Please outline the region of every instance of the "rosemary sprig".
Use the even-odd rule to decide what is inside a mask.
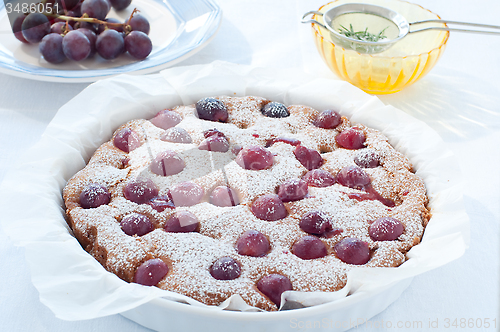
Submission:
[[[350,29],[348,29],[342,25],[340,25],[342,29],[339,29],[339,32],[349,38],[356,39],[362,41],[376,42],[380,40],[381,39],[388,38],[384,35],[385,31],[388,27],[385,28],[377,34],[373,34],[367,31],[368,27],[363,31],[359,31],[355,32],[353,28],[352,24],[350,24]]]

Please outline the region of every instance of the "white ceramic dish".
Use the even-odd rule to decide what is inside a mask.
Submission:
[[[468,240],[468,220],[462,200],[459,172],[453,156],[436,133],[425,124],[365,93],[345,82],[319,79],[291,70],[280,71],[266,68],[254,68],[218,62],[210,65],[170,68],[159,75],[139,76],[124,75],[94,83],[58,111],[38,144],[28,151],[15,171],[6,177],[0,188],[0,202],[4,203],[2,226],[15,243],[24,246],[34,285],[39,291],[41,301],[51,309],[57,317],[68,320],[90,319],[118,313],[154,330],[163,331],[273,331],[296,330],[313,323],[318,329],[343,331],[361,324],[383,310],[400,296],[414,276],[443,265],[461,256],[466,248]],[[67,228],[61,193],[68,179],[84,166],[96,148],[109,139],[119,125],[133,118],[151,118],[160,109],[192,103],[203,97],[216,95],[256,95],[287,104],[303,104],[319,109],[333,107],[354,121],[381,130],[395,147],[411,159],[418,173],[426,182],[433,214],[421,243],[407,253],[408,260],[398,268],[354,269],[350,272],[344,296],[324,299],[336,293],[302,294],[316,301],[316,305],[304,309],[262,313],[225,311],[217,307],[210,307],[175,293],[125,282],[106,270],[92,257],[85,252]]]
[[[194,54],[210,42],[218,30],[222,17],[221,8],[212,0],[133,0],[132,4],[125,10],[118,12],[112,10],[108,16],[116,18],[122,21],[129,17],[134,8],[139,9],[141,14],[149,19],[151,27],[150,37],[153,43],[153,49],[150,55],[144,61],[137,61],[126,54],[112,61],[107,61],[97,56],[80,62],[66,61],[57,65],[46,62],[40,55],[38,49],[38,44],[29,45],[19,42],[11,32],[10,24],[3,1],[0,4],[0,72],[20,77],[42,81],[63,82],[90,82],[124,73],[143,74],[153,73],[173,65]]]

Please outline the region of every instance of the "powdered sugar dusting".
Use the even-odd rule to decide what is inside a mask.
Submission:
[[[306,106],[287,105],[290,115],[283,118],[271,118],[263,116],[260,109],[270,101],[257,97],[217,97],[227,107],[228,123],[199,120],[194,105],[180,106],[173,109],[182,119],[166,136],[164,130],[145,120],[134,120],[117,129],[128,127],[138,134],[141,145],[129,153],[121,151],[108,142],[99,148],[86,167],[70,180],[63,191],[71,227],[84,248],[92,254],[107,269],[126,281],[133,282],[136,268],[147,259],[160,258],[169,266],[169,274],[156,286],[190,296],[204,303],[218,305],[233,294],[240,294],[248,304],[267,310],[277,310],[276,306],[255,287],[259,279],[271,273],[279,273],[288,277],[296,291],[335,291],[345,286],[347,272],[355,266],[340,261],[333,251],[334,244],[345,238],[354,237],[366,242],[373,254],[366,266],[393,267],[405,262],[405,252],[419,242],[429,216],[424,182],[413,173],[410,161],[392,147],[381,133],[360,124],[355,124],[367,137],[365,145],[380,155],[380,165],[374,168],[365,168],[374,189],[384,197],[395,201],[396,207],[389,208],[377,200],[357,200],[349,198],[349,194],[362,192],[336,184],[321,188],[309,186],[306,198],[284,203],[288,213],[284,219],[268,221],[257,218],[251,211],[252,202],[263,194],[275,194],[280,184],[288,180],[301,178],[308,170],[295,158],[293,145],[277,141],[267,149],[273,154],[273,166],[263,170],[246,170],[235,162],[236,155],[230,151],[252,145],[265,146],[268,141],[279,137],[299,140],[302,145],[320,152],[324,162],[320,168],[334,176],[343,168],[353,165],[357,151],[340,148],[335,141],[335,135],[352,125],[345,116],[337,129],[323,129],[311,125],[319,111]],[[167,195],[180,184],[188,182],[196,185],[199,203],[157,211],[147,204],[137,204],[124,198],[123,189],[127,182],[137,178],[150,178],[159,189],[159,195]],[[328,236],[318,236],[327,247],[328,255],[319,259],[303,260],[291,253],[291,248],[296,241],[308,234],[299,228],[301,216],[312,211],[322,212],[329,219],[332,227],[339,230]],[[271,251],[263,257],[251,257],[238,254],[234,246],[239,237],[247,230],[258,230],[270,240]],[[392,217],[400,220],[404,227],[404,232],[396,241],[373,241],[368,234],[369,224],[380,217]],[[97,183],[107,187],[111,195],[110,203],[94,209],[81,209],[78,196],[89,183]],[[132,213],[144,214],[153,222],[155,230],[142,236],[128,236],[120,228],[120,219]],[[150,164],[158,155],[168,150],[175,152],[185,165],[181,172],[165,176],[152,173]],[[170,217],[178,211],[190,211],[200,222],[198,232],[184,233],[166,232],[163,228]],[[210,267],[217,259],[228,256],[235,260],[241,265],[241,275],[233,280],[216,280],[209,274]],[[215,128],[227,137],[230,147],[229,152],[211,152],[197,148],[205,138],[203,132]],[[219,207],[208,203],[213,188],[221,185],[230,187],[236,194],[240,205]],[[188,133],[190,140],[165,139],[177,135]]]

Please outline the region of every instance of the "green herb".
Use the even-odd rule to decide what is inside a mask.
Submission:
[[[339,29],[339,32],[349,38],[356,39],[362,41],[376,42],[380,40],[381,39],[387,38],[384,33],[385,31],[388,27],[385,28],[376,35],[371,33],[367,31],[368,27],[363,31],[361,31],[355,32],[353,28],[352,24],[350,24],[350,29],[345,28],[344,26],[340,25],[342,29]]]

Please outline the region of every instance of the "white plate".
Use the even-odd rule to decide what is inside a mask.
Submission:
[[[150,55],[144,61],[138,61],[126,54],[112,61],[104,60],[98,56],[79,62],[67,60],[61,64],[50,64],[41,57],[38,50],[38,44],[24,44],[17,40],[11,31],[10,24],[3,1],[0,1],[0,72],[15,76],[42,81],[63,82],[91,82],[124,73],[144,74],[153,73],[173,65],[196,53],[214,37],[221,23],[222,13],[218,5],[212,0],[133,0],[132,4],[125,10],[118,12],[113,11],[107,16],[117,18],[124,22],[134,8],[139,9],[141,14],[148,18],[151,26],[150,37],[153,43],[153,49]]]

